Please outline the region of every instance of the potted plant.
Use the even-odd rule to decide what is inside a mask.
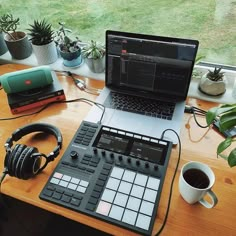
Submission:
[[[226,78],[224,74],[224,72],[221,72],[221,68],[217,68],[215,67],[213,71],[209,70],[208,71],[207,73],[203,75],[200,81],[199,86],[199,90],[204,93],[208,95],[219,96],[217,95],[222,95],[226,90]]]
[[[8,50],[7,46],[4,39],[4,35],[1,28],[1,24],[0,27],[0,56],[6,53]]]
[[[29,32],[30,40],[32,44],[35,55],[39,65],[44,65],[54,63],[57,59],[58,57],[56,45],[54,41],[54,32],[51,24],[47,23],[45,19],[41,21],[35,20],[33,24],[30,24]]]
[[[63,62],[64,66],[69,67],[76,67],[81,65],[82,61],[80,42],[79,38],[77,36],[75,40],[73,40],[66,34],[71,32],[72,31],[64,27],[65,23],[59,22],[60,27],[58,31],[57,32],[57,36],[56,43],[58,46],[59,51],[62,58],[63,58]]]
[[[9,51],[13,58],[18,59],[24,59],[28,57],[32,54],[32,47],[30,42],[29,41],[26,33],[21,31],[17,31],[17,30],[19,23],[19,18],[14,18],[12,14],[4,14],[4,15],[0,17],[0,25],[3,32],[5,33],[4,38]]]
[[[212,124],[217,118],[219,121],[220,130],[223,131],[228,130],[232,130],[236,125],[236,103],[234,104],[228,104],[222,105],[218,107],[214,107],[208,110],[206,114],[206,120],[208,125]],[[231,151],[230,150],[228,155],[227,150],[233,143],[234,142],[236,142],[236,137],[226,137],[225,140],[220,143],[217,148],[217,157],[218,155],[221,157],[225,159],[228,163],[230,167],[236,166],[236,147],[233,147]]]
[[[104,45],[93,40],[91,40],[91,42],[87,45],[82,48],[82,54],[90,70],[95,73],[100,73],[104,71],[105,67],[105,47]]]

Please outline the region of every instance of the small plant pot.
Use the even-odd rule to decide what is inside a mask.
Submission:
[[[53,41],[48,44],[44,45],[36,45],[32,44],[35,55],[39,65],[45,65],[54,63],[58,58],[58,54],[56,46],[54,41]]]
[[[95,73],[100,73],[104,72],[105,66],[105,57],[101,57],[103,58],[96,59],[90,58],[86,58],[85,60],[90,70]]]
[[[199,87],[198,87],[201,92],[208,95],[213,96],[218,96],[224,94],[226,90],[226,85],[227,81],[225,76],[224,76],[222,81],[213,81],[207,78],[206,74],[204,74],[201,79],[199,83]]]
[[[76,67],[80,66],[82,62],[81,49],[76,50],[78,51],[72,52],[65,52],[60,50],[60,54],[63,59],[63,65],[67,67]]]
[[[7,34],[5,36],[5,41],[9,51],[12,57],[19,60],[24,59],[28,57],[32,54],[32,46],[28,39],[27,35],[23,32],[17,32],[16,31],[15,36],[17,35],[21,38],[20,39],[14,40]],[[13,35],[14,37],[14,34]]]
[[[1,55],[5,54],[8,50],[7,46],[5,42],[3,33],[0,33],[0,55]]]

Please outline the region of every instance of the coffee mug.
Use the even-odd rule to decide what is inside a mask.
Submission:
[[[190,204],[193,204],[197,202],[201,203],[201,204],[207,208],[211,208],[215,206],[217,204],[218,200],[215,194],[211,189],[214,184],[215,180],[215,176],[212,170],[208,165],[198,162],[188,162],[182,167],[179,179],[179,189],[180,193],[184,200]],[[211,202],[208,201],[203,198],[207,195],[211,198]]]

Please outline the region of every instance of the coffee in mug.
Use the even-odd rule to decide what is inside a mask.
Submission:
[[[212,208],[213,207],[217,204],[218,200],[215,194],[211,189],[214,184],[215,180],[215,176],[213,172],[210,167],[205,164],[198,162],[189,162],[182,167],[179,179],[179,190],[181,195],[184,199],[184,200],[190,204],[193,204],[197,202],[201,203],[204,206],[208,208]],[[211,202],[205,200],[204,197],[207,195],[209,195]]]

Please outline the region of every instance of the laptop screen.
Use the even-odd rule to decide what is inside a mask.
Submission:
[[[155,97],[167,97],[181,100],[186,98],[190,82],[195,59],[198,47],[198,41],[194,40],[175,38],[157,36],[131,33],[114,31],[106,31],[106,86],[123,91],[132,91],[136,94],[144,94],[146,93]]]

